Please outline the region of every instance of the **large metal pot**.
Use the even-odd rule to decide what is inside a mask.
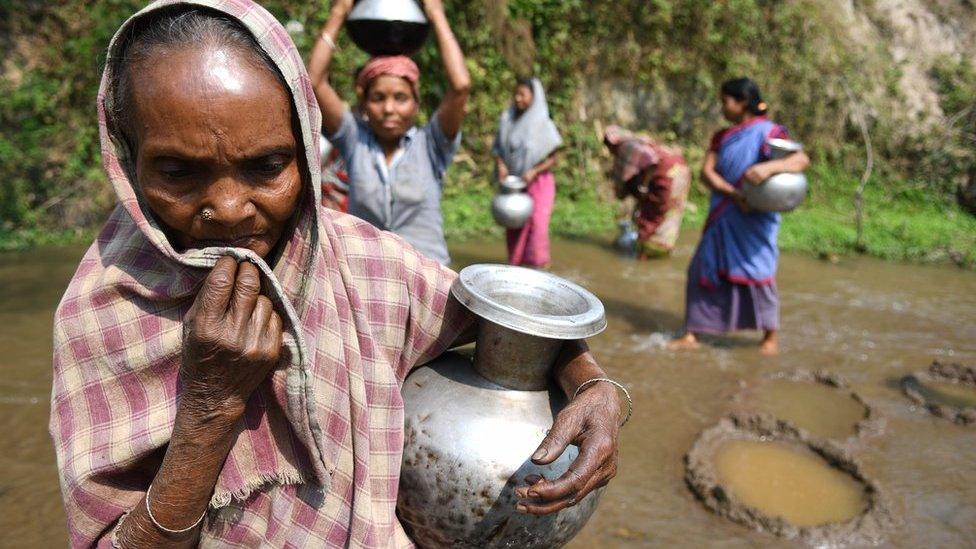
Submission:
[[[527,184],[517,176],[508,176],[501,182],[499,191],[492,200],[491,209],[493,218],[499,225],[511,229],[518,229],[524,226],[531,215],[534,207],[534,201],[529,195],[523,192]]]
[[[347,19],[346,26],[351,38],[356,45],[372,55],[409,55],[419,50],[427,38],[430,25],[420,5],[414,0],[357,0]]]
[[[773,176],[757,185],[745,183],[743,189],[744,196],[749,206],[756,210],[766,212],[788,212],[800,205],[807,195],[808,183],[806,176],[802,173],[781,173]],[[794,141],[783,139],[770,139],[771,159],[780,159],[802,150],[802,144]]]
[[[538,467],[529,459],[551,427],[554,417],[566,405],[561,393],[550,381],[550,370],[564,340],[591,337],[606,327],[604,307],[598,299],[583,288],[548,273],[517,267],[494,265],[475,265],[462,270],[451,293],[482,319],[473,359],[452,352],[414,371],[403,384],[405,440],[397,512],[410,537],[421,547],[497,547],[550,548],[565,545],[584,525],[595,509],[601,491],[593,492],[575,506],[543,517],[517,513],[514,489],[530,473],[553,479],[563,474],[579,452],[571,445],[553,464]]]
[[[746,200],[750,207],[756,210],[766,212],[788,212],[800,205],[805,198],[808,187],[807,177],[802,173],[779,173],[757,185],[746,183],[743,190]]]

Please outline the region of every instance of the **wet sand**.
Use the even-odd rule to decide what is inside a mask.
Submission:
[[[900,377],[926,367],[935,359],[976,365],[976,274],[949,267],[910,266],[865,259],[842,260],[837,266],[804,256],[784,255],[779,277],[783,308],[782,355],[774,358],[761,357],[754,348],[755,334],[708,339],[701,350],[682,353],[665,352],[661,344],[681,330],[684,305],[684,272],[698,234],[686,232],[674,259],[640,263],[613,254],[607,241],[553,243],[554,272],[585,285],[604,300],[611,327],[590,344],[607,371],[630,388],[636,401],[635,416],[622,434],[620,474],[604,496],[596,514],[571,547],[720,546],[725,547],[792,546],[789,542],[736,525],[707,511],[685,487],[682,458],[700,432],[725,415],[740,380],[800,369],[826,369],[845,377],[855,391],[888,420],[884,434],[865,443],[858,456],[867,475],[883,486],[903,524],[888,541],[893,547],[966,546],[976,537],[976,438],[972,430],[932,416],[908,402],[898,389]],[[0,255],[0,369],[6,374],[0,384],[0,527],[5,533],[3,545],[26,547],[64,546],[66,537],[53,452],[46,430],[51,377],[51,315],[84,249],[69,248]],[[505,261],[503,243],[452,246],[456,265]]]

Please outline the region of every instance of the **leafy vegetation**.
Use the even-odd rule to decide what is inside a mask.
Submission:
[[[932,70],[947,123],[941,132],[917,132],[906,139],[905,123],[883,98],[896,95],[898,73],[881,44],[851,48],[843,25],[817,0],[620,0],[612,3],[575,0],[447,0],[447,10],[467,56],[474,86],[462,149],[449,173],[444,202],[446,227],[452,239],[480,235],[493,230],[488,211],[492,165],[489,150],[498,116],[507,104],[516,73],[533,72],[545,82],[552,110],[568,144],[556,174],[560,194],[552,227],[557,234],[587,234],[612,231],[618,206],[610,200],[604,171],[607,163],[597,134],[603,123],[626,121],[626,110],[641,128],[685,147],[691,164],[698,163],[709,134],[720,126],[715,90],[724,78],[748,73],[761,83],[776,118],[807,144],[814,157],[814,193],[807,205],[785,218],[781,241],[786,248],[839,252],[853,251],[852,195],[863,160],[862,142],[847,116],[854,100],[870,105],[870,132],[882,159],[867,192],[867,252],[885,257],[925,260],[956,258],[974,264],[976,224],[953,203],[954,188],[976,165],[973,136],[976,78],[971,60],[945,59]],[[115,202],[101,172],[94,102],[106,45],[120,23],[145,3],[134,0],[94,0],[87,2],[47,2],[14,0],[0,4],[0,43],[9,53],[0,87],[0,248],[20,247],[64,239],[88,238]],[[327,2],[262,1],[281,21],[301,21],[305,30],[295,36],[299,49],[306,53],[328,13]],[[422,86],[425,110],[430,113],[444,89],[440,62],[432,41],[416,56],[424,75]],[[366,56],[344,42],[334,72],[337,88],[351,92],[353,72]],[[706,193],[696,187],[687,224],[694,227],[704,216]]]

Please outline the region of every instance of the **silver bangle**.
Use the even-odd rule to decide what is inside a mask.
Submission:
[[[187,528],[175,530],[164,527],[156,520],[151,511],[149,502],[152,485],[151,483],[147,490],[145,498],[145,505],[147,513],[153,525],[161,531],[166,533],[175,535],[184,534],[198,527],[202,522],[206,516],[207,510],[205,509],[200,518]]]
[[[620,424],[621,428],[628,422],[632,415],[633,409],[633,402],[628,390],[621,384],[609,378],[595,378],[586,381],[579,385],[573,395],[572,400],[576,398],[583,389],[589,385],[599,382],[604,382],[612,384],[623,392],[626,398],[628,405],[628,410],[626,415]]]
[[[332,49],[336,51],[340,50],[338,46],[334,40],[327,32],[328,31],[323,30],[320,34],[320,38]]]

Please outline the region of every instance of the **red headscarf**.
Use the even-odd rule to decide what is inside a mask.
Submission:
[[[402,56],[382,56],[374,57],[362,68],[357,77],[356,86],[365,91],[371,82],[380,76],[387,75],[401,77],[409,82],[413,91],[415,98],[419,100],[419,86],[420,72],[418,67],[414,61],[408,57]]]

